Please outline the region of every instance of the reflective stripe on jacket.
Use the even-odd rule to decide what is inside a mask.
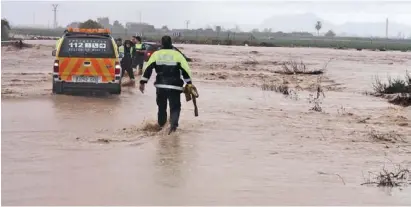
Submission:
[[[121,45],[118,49],[120,59],[121,58],[123,58],[125,53],[125,49],[123,44],[122,47]],[[130,55],[132,58],[133,54],[133,47],[130,47]]]
[[[157,74],[156,79],[154,85],[158,88],[165,88],[178,90],[183,91],[183,87],[184,83],[191,84],[191,71],[187,62],[185,58],[181,54],[181,53],[172,49],[161,49],[153,53],[147,63],[147,67],[144,69],[143,75],[141,78],[140,83],[147,83],[152,73],[152,71],[154,68]]]
[[[145,49],[144,45],[140,43],[136,43],[134,47],[136,51],[136,56],[144,56],[144,53],[142,53],[146,50]]]

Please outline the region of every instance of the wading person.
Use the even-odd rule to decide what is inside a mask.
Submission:
[[[167,101],[169,102],[170,112],[170,129],[169,134],[177,130],[181,108],[180,96],[183,91],[184,81],[189,85],[192,84],[190,67],[187,62],[180,52],[173,50],[172,42],[170,36],[163,36],[161,40],[162,48],[151,55],[140,81],[140,91],[144,94],[145,85],[151,77],[152,71],[154,68],[157,75],[154,84],[156,88],[156,100],[158,108],[158,123],[161,128],[166,124],[167,118]]]
[[[142,45],[141,37],[139,36],[133,36],[132,41],[134,44],[133,69],[134,71],[135,69],[138,75],[142,75],[142,71],[144,63],[144,58],[145,48],[143,44]],[[137,66],[138,68],[138,73],[137,70]]]
[[[119,56],[122,58],[120,63],[121,63],[122,72],[121,76],[122,78],[126,70],[128,74],[129,75],[131,84],[135,84],[135,80],[134,75],[132,68],[132,59],[133,47],[131,46],[131,42],[128,40],[126,40],[123,45],[119,47]]]

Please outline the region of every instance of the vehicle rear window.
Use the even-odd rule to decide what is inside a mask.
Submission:
[[[107,37],[66,37],[64,39],[59,52],[59,57],[75,57],[96,58],[115,58],[115,54],[113,45],[111,39]]]
[[[158,50],[160,47],[160,45],[146,44],[145,43],[146,50],[153,51]]]

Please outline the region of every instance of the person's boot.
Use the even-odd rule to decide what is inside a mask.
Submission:
[[[175,126],[171,126],[168,134],[169,135],[177,130],[177,127]]]

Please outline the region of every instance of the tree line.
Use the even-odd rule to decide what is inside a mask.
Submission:
[[[128,28],[124,26],[116,19],[111,25],[108,18],[104,17],[105,18],[98,18],[97,21],[90,19],[84,22],[74,22],[68,25],[68,27],[91,28],[108,28],[115,32],[122,32],[128,29]],[[280,31],[274,33],[271,28],[266,28],[261,31],[259,29],[255,29],[251,30],[252,34],[260,33],[269,34],[274,34],[282,36],[288,36],[287,33],[291,36],[314,36],[310,33],[306,32],[300,32],[284,33]],[[208,26],[206,29],[200,28],[195,30],[200,31],[206,31],[215,32],[219,33],[225,31],[229,31],[220,26],[215,26],[214,29]],[[317,21],[315,25],[315,29],[317,30],[317,36],[320,36],[319,32],[322,28],[322,21]],[[335,37],[336,33],[330,29],[324,36],[329,37]],[[167,32],[170,31],[167,25],[163,25],[160,30]],[[233,31],[241,32],[238,26]],[[149,31],[142,31],[145,32],[150,32],[155,31],[154,27]]]
[[[1,40],[4,41],[9,39],[9,31],[11,28],[9,23],[8,20],[4,19],[2,19],[1,22]]]

